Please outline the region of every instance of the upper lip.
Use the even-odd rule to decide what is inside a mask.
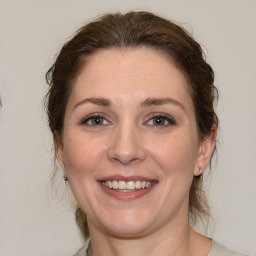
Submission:
[[[97,180],[100,181],[115,181],[113,180],[120,181],[127,181],[125,182],[132,181],[146,181],[151,182],[156,181],[155,179],[151,179],[146,177],[140,176],[128,176],[116,175],[113,175],[109,176],[103,177]]]

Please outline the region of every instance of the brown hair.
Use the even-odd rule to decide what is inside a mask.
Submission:
[[[216,87],[213,85],[214,81],[214,73],[211,67],[205,60],[203,52],[200,46],[185,29],[170,21],[148,12],[131,12],[124,14],[117,13],[105,15],[82,27],[71,40],[66,43],[61,50],[55,62],[46,74],[46,79],[50,87],[48,92],[46,105],[48,116],[49,126],[54,136],[62,132],[66,107],[72,87],[73,82],[87,58],[98,50],[110,48],[136,47],[143,46],[162,51],[168,58],[172,59],[184,74],[189,82],[189,90],[194,106],[198,133],[200,140],[209,135],[213,124],[217,126],[218,120],[214,108],[214,102],[218,94]],[[209,209],[206,198],[202,189],[202,179],[200,177],[194,177],[190,191],[189,209],[192,220],[195,221],[199,218],[204,217],[209,217]],[[79,226],[85,235],[88,235],[86,216],[79,207],[76,212],[76,219]]]

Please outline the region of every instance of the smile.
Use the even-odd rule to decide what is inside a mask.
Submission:
[[[151,192],[156,186],[155,186],[158,182],[159,181],[140,176],[131,176],[127,177],[120,175],[111,175],[113,176],[103,177],[97,181],[98,182],[105,193],[115,199],[125,201],[129,201],[137,199],[143,197]]]
[[[152,182],[140,180],[132,181],[128,181],[128,182],[120,180],[121,181],[114,180],[112,181],[108,180],[110,181],[101,181],[101,183],[104,187],[116,190],[116,191],[125,192],[130,192],[135,191],[141,189],[147,189],[151,187],[152,186]]]

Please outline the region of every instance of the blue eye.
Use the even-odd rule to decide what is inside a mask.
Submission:
[[[89,117],[84,119],[85,120],[82,120],[81,124],[86,125],[92,126],[96,126],[107,125],[111,123],[109,122],[103,117],[99,115],[93,115]]]
[[[175,123],[175,121],[171,118],[167,116],[159,115],[157,115],[150,119],[149,120],[147,123],[148,125],[157,126],[161,126],[174,125]]]

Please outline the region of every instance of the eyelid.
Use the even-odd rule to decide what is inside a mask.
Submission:
[[[95,125],[92,125],[86,124],[88,121],[94,118],[102,118],[106,120],[108,124],[107,124],[97,125],[99,126],[104,126],[112,124],[113,123],[109,120],[111,119],[106,113],[102,113],[98,112],[96,113],[94,113],[87,115],[80,119],[79,124],[82,125],[94,126]],[[147,120],[142,123],[145,125],[147,125],[148,122],[154,118],[158,118],[156,117],[162,118],[168,121],[170,123],[166,125],[158,125],[160,126],[164,126],[175,125],[176,123],[176,121],[171,115],[163,113],[150,113],[145,119]],[[150,126],[158,126],[156,125],[150,125],[148,124]]]
[[[150,114],[147,118],[147,121],[144,122],[145,125],[147,123],[154,118],[157,118],[158,117],[166,119],[169,123],[168,125],[159,125],[159,127],[162,126],[162,127],[165,126],[174,125],[176,124],[176,120],[173,117],[168,114],[160,113],[154,113]],[[158,126],[156,125],[149,125],[152,126]]]
[[[104,125],[108,125],[112,123],[108,120],[111,119],[104,113],[93,113],[91,114],[90,114],[84,117],[80,120],[79,124],[82,125],[94,126],[95,125],[90,125],[86,124],[88,121],[94,118],[101,118],[105,119],[108,123],[109,124],[102,124]],[[96,124],[95,126],[97,126]]]

